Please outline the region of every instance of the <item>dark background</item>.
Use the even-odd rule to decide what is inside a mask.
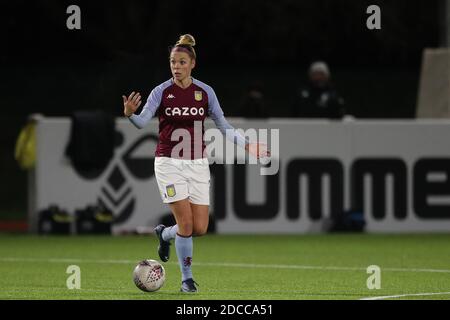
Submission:
[[[1,86],[0,102],[3,110],[2,132],[0,144],[1,157],[0,220],[26,215],[26,172],[20,171],[14,160],[14,145],[20,129],[25,123],[28,114],[38,112],[48,116],[68,116],[72,111],[82,109],[102,109],[117,116],[122,114],[121,96],[137,89],[146,97],[153,87],[170,78],[168,63],[168,46],[173,44],[181,34],[190,33],[197,39],[197,66],[193,76],[211,85],[215,89],[226,116],[239,116],[241,100],[248,86],[256,82],[262,85],[270,117],[288,117],[293,93],[304,80],[310,62],[320,59],[329,63],[333,81],[346,102],[347,112],[358,118],[414,118],[423,48],[439,46],[443,35],[440,17],[441,1],[383,1],[345,0],[211,1],[100,1],[20,0],[1,3],[0,30],[1,47],[0,54]],[[67,7],[75,3],[81,7],[81,30],[66,29]],[[366,29],[367,6],[375,4],[381,7],[381,30]]]

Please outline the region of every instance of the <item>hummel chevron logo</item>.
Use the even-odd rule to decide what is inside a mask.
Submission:
[[[173,94],[169,94],[167,97],[167,99],[172,99],[176,97],[173,95]]]

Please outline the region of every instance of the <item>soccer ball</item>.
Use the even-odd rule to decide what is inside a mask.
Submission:
[[[135,268],[133,272],[133,280],[136,286],[143,291],[148,292],[153,292],[159,290],[163,285],[165,281],[165,272],[164,267],[157,261],[148,259],[140,262]]]

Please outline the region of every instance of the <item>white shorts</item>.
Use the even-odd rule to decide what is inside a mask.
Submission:
[[[192,203],[202,205],[209,205],[210,174],[208,158],[189,160],[178,159],[166,157],[155,157],[154,168],[156,178],[163,203],[170,203],[181,200],[187,199]]]

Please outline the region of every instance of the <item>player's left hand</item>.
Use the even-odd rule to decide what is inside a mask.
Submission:
[[[268,157],[270,157],[271,153],[270,152],[267,148],[267,145],[262,143],[249,143],[247,144],[246,144],[245,148],[250,154],[254,156],[258,159]]]

